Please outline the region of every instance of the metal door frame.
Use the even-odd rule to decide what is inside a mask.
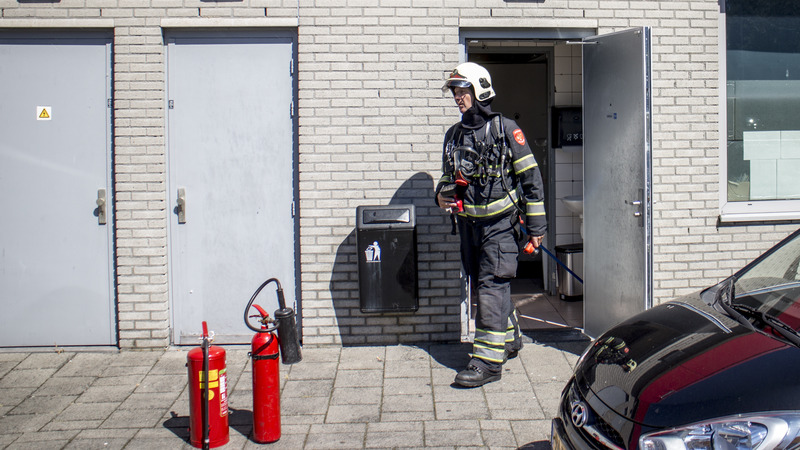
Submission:
[[[106,223],[102,226],[106,227],[107,250],[106,265],[108,269],[107,276],[108,308],[109,333],[107,342],[100,344],[58,344],[65,347],[88,347],[119,346],[119,322],[116,255],[117,246],[115,241],[116,209],[114,175],[115,154],[114,149],[114,139],[113,78],[114,74],[113,65],[113,31],[104,29],[89,30],[79,29],[0,29],[0,37],[18,39],[27,43],[34,41],[48,42],[52,45],[57,45],[65,40],[84,40],[104,42],[105,52],[105,92],[107,101],[105,119],[105,171],[104,175],[106,196]]]
[[[645,35],[645,54],[643,55],[645,63],[645,106],[646,110],[645,125],[646,142],[644,152],[645,176],[642,213],[645,226],[645,253],[644,282],[645,288],[644,309],[650,308],[653,302],[652,213],[652,122],[651,77],[651,63],[650,28],[641,27]],[[459,62],[467,61],[468,40],[476,39],[485,40],[495,39],[500,40],[521,40],[554,39],[566,41],[575,40],[575,43],[608,35],[598,35],[596,29],[563,29],[559,28],[526,30],[520,29],[485,29],[481,28],[469,29],[462,28],[460,32],[460,43]],[[461,286],[461,342],[468,342],[472,340],[473,329],[470,317],[469,284],[462,275]],[[548,223],[550,234],[555,230],[555,216],[551,215],[552,223]],[[555,199],[551,194],[552,204],[548,201],[549,210],[554,211]],[[555,179],[554,174],[549,178],[554,187]],[[556,266],[552,265],[551,271],[555,271]],[[551,65],[551,82],[553,74]],[[550,168],[555,171],[555,165]],[[548,140],[553,140],[549,135]],[[586,310],[584,303],[584,315]]]
[[[460,28],[459,39],[459,63],[468,61],[468,42],[472,40],[491,40],[524,41],[534,42],[544,40],[553,40],[566,41],[572,39],[579,40],[596,34],[596,29],[580,28],[548,28],[526,29],[484,28]],[[556,224],[556,217],[555,213],[557,200],[554,194],[555,188],[555,153],[552,147],[551,124],[548,123],[548,150],[547,158],[551,162],[548,166],[548,184],[546,188],[551,194],[545,200],[545,206],[548,213],[548,231],[546,235],[544,244],[549,248],[554,248]],[[471,318],[470,288],[468,280],[462,271],[460,286],[461,290],[460,302],[461,342],[472,342],[474,334],[474,322]],[[556,265],[543,256],[542,259],[545,287],[551,294],[555,294],[555,287]],[[554,85],[554,69],[552,48],[543,47],[542,51],[548,53],[548,88]],[[548,93],[548,112],[553,105],[554,99],[552,88]],[[550,114],[548,114],[548,122],[551,120]]]
[[[292,104],[291,117],[293,141],[291,158],[293,169],[292,175],[293,211],[293,234],[294,246],[293,260],[294,286],[283,284],[282,288],[286,291],[293,289],[295,302],[295,315],[300,343],[303,339],[302,328],[303,323],[300,268],[301,264],[300,251],[299,175],[298,106],[297,104],[299,79],[296,68],[298,59],[298,37],[295,29],[281,27],[232,29],[208,28],[175,28],[162,30],[165,53],[173,38],[194,37],[201,39],[228,39],[258,37],[289,39],[291,43],[292,73]],[[166,163],[167,185],[167,238],[170,245],[174,228],[171,216],[175,213],[169,208],[172,203],[170,197],[178,187],[172,184],[171,175],[171,162],[168,155]],[[174,305],[173,290],[171,286],[168,291],[170,307],[170,340],[175,345],[188,345],[189,343],[180,344],[174,328]],[[165,118],[165,141],[169,152],[169,114]],[[169,63],[165,60],[165,84],[169,79]],[[168,275],[169,285],[173,285],[173,269],[169,268]],[[165,110],[169,108],[168,93],[165,92]],[[170,248],[169,263],[172,267],[172,248]],[[254,289],[263,280],[254,280]],[[267,291],[258,298],[269,296]],[[292,297],[287,293],[287,302]],[[246,307],[246,298],[241,308]],[[293,307],[288,302],[286,307]]]

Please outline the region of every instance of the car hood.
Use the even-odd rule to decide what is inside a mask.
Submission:
[[[800,401],[800,349],[749,328],[710,307],[697,294],[660,305],[635,316],[611,329],[596,340],[587,351],[576,369],[576,382],[590,406],[610,424],[619,424],[621,415],[633,422],[635,427],[665,428],[733,414],[773,410],[796,410]]]

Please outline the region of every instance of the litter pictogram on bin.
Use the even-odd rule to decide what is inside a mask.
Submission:
[[[365,249],[366,261],[368,263],[373,263],[381,261],[381,249],[377,241],[375,241]]]

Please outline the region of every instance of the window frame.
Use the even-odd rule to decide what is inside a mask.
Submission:
[[[763,222],[800,220],[800,200],[755,200],[735,202],[728,202],[728,155],[727,88],[727,21],[725,0],[721,0],[720,4],[719,35],[719,173],[719,218],[721,223],[750,222]]]

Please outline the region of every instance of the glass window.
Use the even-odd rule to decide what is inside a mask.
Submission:
[[[763,312],[778,318],[796,330],[800,329],[800,301],[797,296],[800,292],[800,279],[798,271],[800,264],[800,235],[795,234],[791,239],[783,243],[757,262],[736,275],[734,292],[736,297],[736,303],[742,303],[758,312]],[[762,323],[765,318],[761,317]]]
[[[726,0],[724,4],[725,68],[725,113],[726,124],[724,144],[728,145],[722,168],[727,186],[723,187],[723,213],[761,213],[764,219],[770,219],[762,213],[790,212],[800,213],[800,10],[794,0]]]

